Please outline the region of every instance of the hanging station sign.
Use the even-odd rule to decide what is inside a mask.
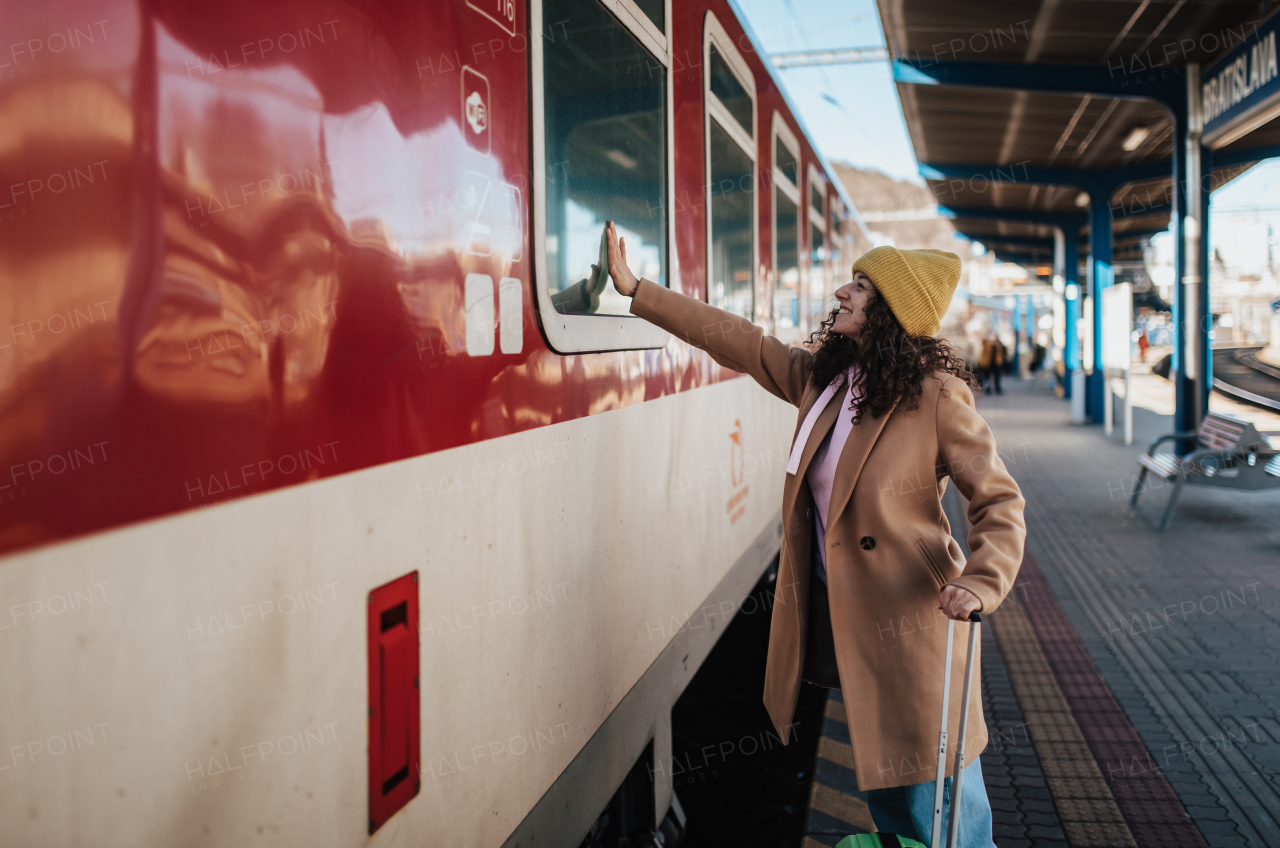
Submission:
[[[1206,145],[1218,148],[1230,143],[1280,114],[1280,69],[1277,58],[1277,31],[1280,27],[1280,15],[1273,15],[1231,50],[1204,71],[1202,76],[1201,101],[1204,126],[1202,138]]]

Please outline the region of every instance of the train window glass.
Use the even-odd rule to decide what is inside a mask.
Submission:
[[[798,204],[784,191],[775,191],[775,230],[775,280],[773,312],[775,334],[786,340],[798,340],[800,323],[799,304],[800,282],[799,261]]]
[[[845,213],[843,205],[839,200],[835,200],[832,207],[831,222],[831,242],[828,248],[828,252],[833,269],[838,269],[843,257],[843,252],[841,248],[845,235],[844,219]]]
[[[715,119],[710,124],[711,187],[710,191],[711,229],[709,268],[708,303],[750,319],[754,310],[754,161]]]
[[[750,319],[755,319],[758,251],[756,236],[757,222],[755,180],[757,153],[755,126],[755,88],[751,70],[714,14],[707,10],[704,20],[704,119],[706,123],[706,201],[707,205],[706,258],[707,302]],[[767,297],[759,298],[760,309],[767,309]]]
[[[591,269],[599,263],[601,236],[607,220],[613,220],[627,244],[629,265],[637,275],[667,286],[667,208],[664,200],[667,184],[666,69],[623,24],[595,0],[543,0],[542,20],[559,21],[555,40],[542,38],[543,62],[546,281],[554,309],[565,314],[628,315],[629,300],[616,293],[604,272]]]
[[[632,0],[636,5],[660,31],[665,31],[665,0]]]
[[[811,223],[810,231],[810,259],[808,303],[810,314],[809,328],[816,329],[820,321],[824,319],[832,304],[828,300],[831,293],[829,284],[827,240],[824,231],[815,223]]]
[[[809,223],[808,264],[805,305],[808,329],[815,330],[826,316],[831,304],[830,298],[832,291],[829,250],[831,241],[829,235],[826,214],[826,194],[827,182],[821,169],[814,163],[808,165],[808,202],[807,219]]]
[[[753,127],[753,105],[752,98],[732,70],[728,63],[715,44],[711,44],[709,50],[708,69],[709,82],[711,91],[747,134],[754,136]]]
[[[779,137],[775,146],[775,163],[780,172],[794,184],[798,184],[798,158],[791,148]]]
[[[772,124],[773,241],[774,245],[773,258],[772,303],[774,335],[785,341],[799,342],[806,318],[801,303],[802,295],[800,265],[802,213],[806,209],[802,186],[798,181],[799,165],[796,152],[799,148],[799,141],[779,112],[773,112]]]

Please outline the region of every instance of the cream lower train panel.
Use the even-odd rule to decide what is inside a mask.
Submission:
[[[500,845],[778,511],[794,410],[745,379],[737,379],[615,411],[295,487],[0,559],[0,828],[5,846],[157,846],[274,844],[351,846],[428,839],[433,846]],[[366,596],[369,590],[416,568],[420,572],[422,793],[371,838],[367,834]]]

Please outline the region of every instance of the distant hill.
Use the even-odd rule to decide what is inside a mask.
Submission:
[[[905,181],[895,179],[879,171],[860,169],[844,163],[834,163],[833,168],[871,231],[888,236],[895,246],[906,249],[929,248],[951,251],[960,254],[963,261],[968,259],[965,244],[954,238],[955,231],[950,221],[944,218],[923,218],[936,208],[936,201],[928,188]],[[914,217],[919,220],[882,220],[896,216]]]

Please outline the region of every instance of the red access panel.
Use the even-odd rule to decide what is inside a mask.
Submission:
[[[373,833],[397,811],[418,794],[420,787],[420,712],[418,614],[418,573],[415,571],[371,591],[368,596],[369,762],[369,833]]]

